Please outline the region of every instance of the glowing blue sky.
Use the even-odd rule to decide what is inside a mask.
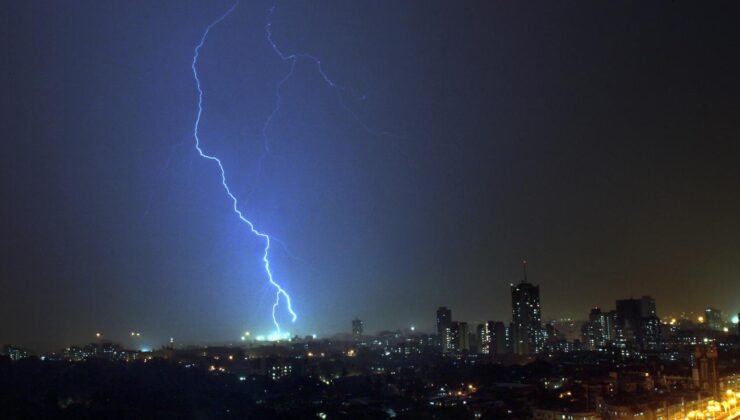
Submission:
[[[275,86],[291,69],[267,43],[263,26],[270,2],[245,2],[209,36],[199,66],[205,91],[201,138],[207,152],[222,158],[236,196],[259,227],[283,240],[297,259],[277,250],[274,270],[291,294],[300,318],[294,329],[303,334],[346,331],[353,316],[364,318],[369,331],[410,325],[431,326],[436,305],[451,306],[455,319],[509,319],[508,284],[519,279],[519,258],[528,257],[531,281],[541,284],[543,316],[584,316],[592,305],[612,306],[615,298],[646,294],[657,297],[659,313],[711,305],[737,312],[739,212],[737,146],[739,92],[736,24],[723,6],[695,8],[687,4],[625,5],[480,2],[279,2],[273,18],[274,39],[285,53],[305,52],[321,58],[324,70],[346,90],[329,89],[310,60],[299,61],[283,89],[283,106],[268,129],[272,153],[257,168],[263,145],[261,130],[275,105]],[[156,344],[171,337],[186,341],[227,340],[246,329],[267,332],[274,294],[264,278],[260,243],[232,213],[216,168],[193,150],[192,128],[197,98],[190,68],[193,50],[206,26],[232,3],[223,1],[84,3],[15,2],[0,16],[4,55],[0,68],[5,84],[1,100],[5,130],[0,182],[3,249],[0,267],[0,341],[45,345],[86,340],[96,329],[120,337],[139,329]]]

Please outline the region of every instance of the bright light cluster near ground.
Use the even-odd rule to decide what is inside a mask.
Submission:
[[[290,332],[274,332],[266,336],[262,335],[255,336],[255,340],[261,342],[265,342],[265,341],[269,342],[286,341],[290,340],[291,336]]]

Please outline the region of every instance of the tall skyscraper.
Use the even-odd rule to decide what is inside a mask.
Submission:
[[[604,314],[605,329],[604,332],[607,343],[613,343],[617,339],[616,324],[616,310],[612,310]]]
[[[655,300],[649,296],[644,296],[638,300],[633,298],[627,299],[617,300],[616,305],[616,328],[619,341],[627,347],[632,347],[636,346],[645,349],[657,347],[660,336],[660,322],[657,316]]]
[[[489,321],[484,323],[477,326],[478,346],[478,350],[480,354],[489,354],[493,353],[492,349],[493,333],[492,329],[493,325],[493,321]]]
[[[446,307],[439,307],[436,313],[437,334],[440,345],[442,348],[443,352],[447,352],[451,350],[451,333],[450,326],[452,322],[451,310]]]
[[[360,336],[363,334],[364,330],[364,325],[363,323],[360,319],[356,318],[352,321],[352,334],[355,336]]]
[[[543,350],[544,344],[542,329],[540,307],[539,286],[535,286],[528,282],[526,269],[527,265],[526,261],[523,261],[523,280],[517,285],[511,284],[512,304],[512,325],[513,329],[512,334],[514,353],[521,355],[526,355],[538,353]]]
[[[653,316],[644,317],[641,321],[641,328],[639,336],[639,345],[644,350],[656,350],[660,347],[661,339],[661,321],[657,316],[653,315]]]
[[[450,323],[449,331],[449,347],[448,351],[470,351],[469,331],[467,322],[454,321]]]
[[[705,310],[705,324],[707,328],[717,331],[721,331],[724,327],[724,323],[722,318],[722,314],[721,310],[714,308],[710,307]]]
[[[493,321],[488,321],[477,326],[477,335],[479,347],[479,353],[483,354],[498,355],[502,355],[508,353],[509,340],[507,328],[503,322]]]
[[[599,307],[593,307],[590,313],[588,322],[583,325],[583,334],[585,342],[588,348],[593,349],[601,348],[611,343],[615,340],[615,323],[616,311],[603,312]]]
[[[604,333],[606,321],[606,317],[599,307],[593,307],[590,313],[588,322],[583,325],[583,334],[585,342],[589,349],[594,350],[605,346],[606,342]]]
[[[642,316],[642,300],[630,298],[616,301],[616,320],[617,332],[620,340],[628,346],[636,344],[639,333]]]
[[[496,355],[501,355],[509,353],[511,344],[509,328],[502,322],[494,322],[492,331],[493,333],[492,349]]]

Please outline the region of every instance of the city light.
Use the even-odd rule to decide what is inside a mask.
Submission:
[[[695,419],[734,419],[740,416],[737,405],[737,399],[740,394],[731,389],[727,389],[724,394],[722,401],[710,400],[707,404],[706,408],[702,410],[694,410],[690,411],[684,416],[684,420]]]
[[[266,336],[262,335],[255,336],[255,340],[259,342],[270,342],[285,341],[289,341],[291,336],[290,332],[284,331],[280,332],[274,332]]]

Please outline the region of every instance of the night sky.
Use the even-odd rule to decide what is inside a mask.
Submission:
[[[257,166],[265,144],[260,130],[276,104],[275,86],[291,69],[271,49],[264,32],[269,2],[243,0],[234,13],[212,31],[201,53],[199,69],[205,93],[201,137],[204,150],[221,158],[244,211],[261,229],[281,239],[290,251],[275,246],[273,264],[276,277],[290,293],[300,319],[292,326],[283,310],[280,319],[292,333],[325,335],[349,330],[352,317],[361,317],[370,332],[413,325],[431,331],[437,306],[448,305],[460,321],[510,320],[509,283],[520,281],[522,257],[529,261],[529,280],[541,286],[543,317],[585,317],[591,305],[613,308],[615,299],[650,294],[657,299],[658,315],[715,306],[729,313],[740,311],[740,33],[737,2],[626,2],[360,1],[278,2],[273,18],[274,40],[285,53],[309,53],[321,59],[324,70],[342,89],[329,88],[309,60],[301,60],[282,89],[282,107],[267,130],[271,153]],[[190,66],[193,50],[205,28],[232,4],[220,1],[10,1],[0,11],[2,153],[0,157],[0,341],[44,349],[93,340],[95,330],[130,345],[158,345],[172,337],[179,342],[221,342],[237,339],[245,330],[269,333],[273,293],[260,262],[262,245],[232,213],[216,165],[197,156],[192,135],[197,97]],[[141,330],[143,338],[133,343],[126,335]]]

